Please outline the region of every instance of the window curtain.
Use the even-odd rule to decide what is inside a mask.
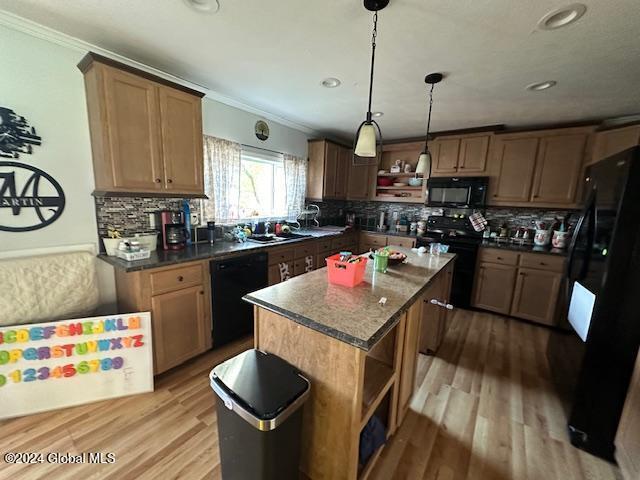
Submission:
[[[283,156],[286,190],[286,199],[287,215],[290,220],[295,220],[303,209],[305,200],[306,186],[307,164],[306,159],[292,155],[284,154]]]
[[[205,220],[214,220],[221,223],[230,221],[238,218],[238,208],[240,189],[240,170],[241,148],[240,144],[223,139],[204,135],[204,169],[205,193],[209,198],[203,201],[203,209]]]

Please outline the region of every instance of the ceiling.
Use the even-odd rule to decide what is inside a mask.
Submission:
[[[440,71],[447,77],[436,87],[432,129],[438,131],[501,124],[518,127],[596,119],[640,113],[640,56],[638,0],[582,0],[588,12],[576,23],[554,31],[537,30],[536,23],[549,11],[573,0],[394,0],[380,13],[373,109],[385,112],[379,122],[386,139],[416,137],[424,134],[426,111],[425,73]],[[372,18],[359,0],[329,0],[312,2],[307,0],[221,0],[218,14],[198,13],[181,0],[1,0],[1,9],[206,87],[215,92],[325,134],[350,139],[366,112]],[[558,86],[543,92],[527,91],[527,84],[554,79]],[[332,90],[320,86],[325,77],[338,77],[343,85]]]

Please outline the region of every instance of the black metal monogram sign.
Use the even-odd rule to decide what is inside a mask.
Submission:
[[[13,161],[0,161],[0,231],[19,232],[36,230],[49,225],[59,218],[65,208],[65,195],[59,183],[47,173],[33,166]],[[34,128],[29,126],[24,118],[17,115],[8,108],[0,107],[0,157],[18,159],[20,153],[32,154],[32,145],[41,145],[41,138],[37,136]]]

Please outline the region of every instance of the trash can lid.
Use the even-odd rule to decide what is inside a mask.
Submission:
[[[282,414],[302,396],[309,391],[309,383],[300,373],[298,369],[276,355],[270,354],[254,349],[250,349],[216,366],[210,373],[211,386],[225,402],[226,408],[232,408],[227,402],[232,401],[258,420],[272,420]],[[221,393],[228,395],[230,398],[222,398]],[[221,387],[224,392],[219,391],[216,387]]]

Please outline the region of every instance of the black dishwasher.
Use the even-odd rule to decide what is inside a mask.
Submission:
[[[213,337],[213,346],[218,347],[253,333],[253,305],[243,301],[242,297],[248,293],[264,288],[268,285],[268,258],[267,253],[257,253],[224,260],[213,260],[210,264],[212,295]]]

